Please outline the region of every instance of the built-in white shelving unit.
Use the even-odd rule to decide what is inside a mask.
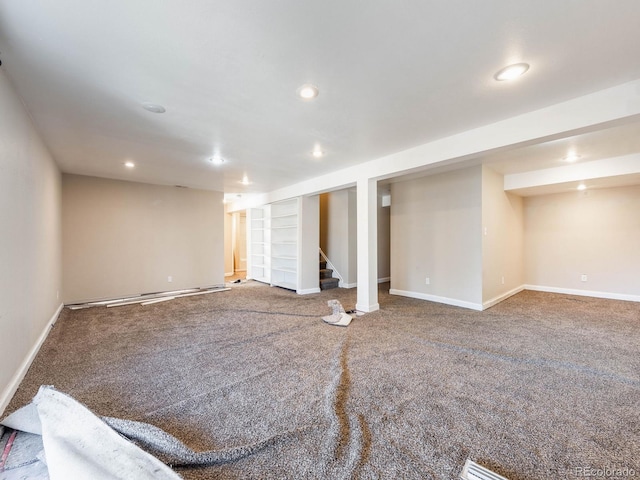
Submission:
[[[318,261],[319,235],[319,201],[317,196],[293,198],[248,210],[248,246],[249,254],[248,277],[271,285],[290,289],[302,294],[319,292]]]
[[[298,291],[299,282],[298,275],[299,244],[298,239],[299,217],[298,198],[272,204],[271,205],[271,284],[277,286]]]
[[[247,277],[261,282],[270,283],[271,275],[271,262],[270,217],[269,212],[271,206],[267,205],[262,207],[249,209],[248,214],[248,218],[247,239],[249,264]]]

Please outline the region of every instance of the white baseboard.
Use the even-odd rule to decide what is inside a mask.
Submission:
[[[321,291],[319,287],[313,287],[315,288],[305,289],[299,289],[295,292],[298,294],[303,295],[315,293],[319,293]]]
[[[342,288],[346,288],[348,289],[357,287],[357,282],[351,283],[343,283],[341,280],[339,283],[339,287]],[[383,278],[379,278],[377,281],[378,284],[388,282],[390,281],[390,277],[385,277]]]
[[[483,311],[483,305],[481,304],[470,302],[452,298],[433,295],[417,292],[407,291],[395,289],[389,289],[390,294],[425,300],[455,306],[466,308],[479,311]]]
[[[1,417],[18,388],[46,338],[51,328],[55,323],[64,306],[62,302],[53,315],[47,323],[39,337],[5,389],[0,396],[0,417]]]
[[[364,305],[356,304],[355,308],[357,309],[355,310],[362,312],[369,313],[380,310],[380,306],[378,302],[374,304],[370,305]]]
[[[525,289],[524,285],[515,288],[503,294],[497,296],[483,303],[483,310],[487,309],[518,293],[519,293]]]
[[[535,285],[530,285],[524,285],[524,289],[529,290],[573,295],[609,299],[628,301],[636,302],[640,302],[640,295],[635,295],[606,292],[595,291],[554,287]]]

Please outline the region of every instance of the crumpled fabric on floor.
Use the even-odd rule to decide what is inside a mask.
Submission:
[[[43,455],[37,445],[31,449],[33,459],[24,459],[12,468],[8,461],[2,473],[2,479],[25,478],[60,480],[76,479],[111,480],[117,479],[158,480],[178,480],[180,476],[159,460],[141,449],[120,435],[85,407],[66,394],[60,392],[49,386],[42,386],[30,404],[16,411],[0,422],[5,426],[18,431],[40,436],[44,451]],[[48,477],[43,475],[43,465],[47,467]]]

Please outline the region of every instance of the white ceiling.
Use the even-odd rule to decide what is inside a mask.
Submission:
[[[640,2],[636,0],[578,0],[570,1],[532,0],[363,1],[239,0],[129,0],[125,2],[73,0],[3,0],[0,4],[0,56],[2,67],[17,88],[52,154],[64,172],[242,193],[270,191],[441,138],[640,78]],[[573,147],[582,155],[581,162],[640,152],[640,122],[629,123],[479,159],[506,174],[552,167]],[[524,61],[532,65],[527,75],[512,83],[493,81],[493,74],[504,65]],[[296,88],[307,81],[320,87],[320,96],[312,102],[296,98]],[[161,104],[168,110],[163,114],[149,113],[140,106],[145,102]],[[215,153],[229,161],[217,168],[207,161]],[[316,144],[327,153],[321,160],[314,159],[310,154]],[[253,183],[247,187],[238,183],[245,173]],[[127,159],[137,163],[131,171],[122,166]]]

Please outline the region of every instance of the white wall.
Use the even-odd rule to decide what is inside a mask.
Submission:
[[[350,286],[357,285],[358,278],[357,269],[358,271],[357,236],[357,229],[358,225],[357,218],[357,192],[355,188],[351,188],[347,190],[347,206],[349,214],[348,229],[347,228],[349,242],[348,243],[348,272],[343,278],[345,285]]]
[[[2,348],[2,360],[0,364],[0,414],[4,409],[29,365],[33,354],[48,331],[47,325],[57,315],[61,302],[57,295],[61,288],[61,244],[60,221],[61,211],[60,188],[60,172],[41,140],[20,100],[6,76],[0,70],[0,229],[0,336]]]
[[[482,268],[483,304],[485,308],[521,290],[524,283],[524,245],[523,198],[504,191],[504,176],[487,167],[482,168],[482,255],[483,259]]]
[[[63,212],[62,221],[64,302],[69,303],[102,298],[114,298],[145,293],[224,284],[224,221],[223,194],[219,192],[164,186],[65,174],[63,178]],[[170,275],[173,282],[167,282]]]
[[[640,301],[640,282],[637,275],[640,270],[640,186],[591,190],[533,197],[527,197],[524,202],[525,248],[525,278],[528,285],[536,288],[630,299]],[[587,276],[587,282],[580,281],[583,274]]]
[[[481,207],[482,167],[478,166],[436,175],[394,183],[391,187],[391,293],[439,301],[446,303],[478,309],[482,308],[482,264]],[[426,285],[426,277],[430,277],[430,284]]]

